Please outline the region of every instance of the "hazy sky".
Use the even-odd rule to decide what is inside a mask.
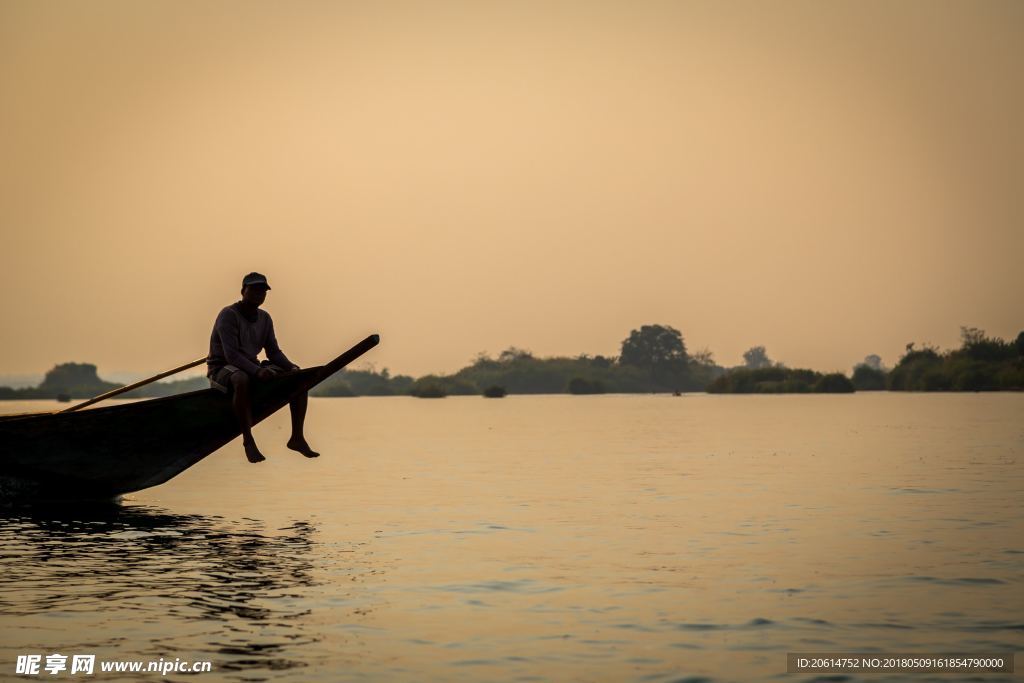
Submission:
[[[322,363],[372,331],[382,334],[375,365],[408,374],[456,370],[480,352],[520,345],[539,355],[614,354],[631,329],[652,322],[678,327],[691,350],[709,346],[720,364],[738,364],[746,348],[761,343],[773,359],[821,370],[844,369],[873,352],[892,365],[908,340],[955,346],[961,324],[1008,338],[1024,328],[1024,125],[1024,3],[1018,2],[377,2],[56,2],[0,0],[0,374],[41,373],[59,361],[95,361],[101,374],[154,372],[204,355],[218,308],[236,300],[241,276],[252,269],[267,273],[273,288],[267,303],[286,353],[303,365]]]

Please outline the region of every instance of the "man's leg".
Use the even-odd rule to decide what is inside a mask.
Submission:
[[[290,403],[290,407],[292,431],[291,437],[287,443],[287,447],[301,453],[307,457],[318,457],[319,453],[313,450],[306,441],[303,432],[304,422],[308,404],[308,394],[304,392],[293,399]]]
[[[243,445],[247,459],[253,463],[266,460],[256,445],[251,431],[253,422],[251,412],[250,381],[248,375],[243,371],[236,371],[229,377],[233,388],[233,409],[242,431]]]

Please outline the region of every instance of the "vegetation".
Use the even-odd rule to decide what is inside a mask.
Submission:
[[[744,365],[734,368],[711,381],[706,390],[710,393],[852,393],[855,389],[851,380],[841,373],[823,374],[809,369],[789,368],[770,359],[764,346],[753,346],[743,353]]]
[[[853,393],[855,388],[851,380],[841,373],[830,373],[822,376],[817,380],[814,386],[814,391],[818,393]]]
[[[865,391],[886,390],[886,373],[882,370],[876,369],[863,364],[860,364],[854,367],[852,378],[852,384],[857,391]]]
[[[766,350],[764,346],[754,346],[743,353],[743,356],[746,368],[755,370],[763,368],[772,367],[774,364],[767,355]]]
[[[59,394],[72,398],[88,398],[114,389],[121,385],[103,381],[98,377],[96,365],[72,362],[57,365],[46,374],[42,382],[37,387],[16,389],[5,387],[0,388],[0,399],[55,399]]]
[[[412,377],[403,375],[391,376],[387,368],[378,373],[373,368],[366,370],[343,370],[312,390],[310,395],[317,396],[332,396],[336,397],[357,396],[374,396],[407,395],[413,387],[414,381]]]
[[[600,380],[591,381],[581,377],[574,377],[569,381],[568,388],[568,393],[577,395],[592,394],[602,394],[606,392],[603,384]]]
[[[657,325],[644,325],[638,330],[632,330],[628,338],[622,342],[619,363],[623,366],[640,368],[648,374],[652,390],[659,388],[679,392],[687,383],[689,376],[689,364],[686,350],[681,333],[673,327]]]
[[[62,363],[51,369],[37,387],[14,389],[7,387],[0,387],[0,400],[21,400],[66,398],[77,399],[87,399],[121,387],[121,384],[104,381],[98,377],[96,366],[91,363]],[[194,377],[168,382],[156,382],[120,395],[116,398],[151,398],[188,392],[209,387],[209,381],[204,377]]]
[[[432,398],[449,395],[476,395],[481,394],[478,386],[454,376],[428,375],[415,380],[408,393],[414,396],[425,398]]]
[[[1024,331],[1011,342],[989,336],[978,328],[961,328],[961,348],[943,352],[932,346],[910,344],[894,369],[886,369],[877,355],[870,355],[854,367],[851,378],[839,373],[824,374],[808,369],[791,369],[769,359],[764,346],[754,346],[743,354],[745,365],[727,370],[717,364],[708,348],[689,355],[681,333],[670,326],[646,325],[632,331],[621,344],[619,356],[536,357],[529,351],[511,346],[493,359],[485,353],[478,354],[471,364],[450,375],[392,376],[387,369],[343,370],[313,390],[313,396],[372,396],[409,395],[427,398],[460,395],[550,394],[555,393],[583,394],[706,391],[713,393],[843,393],[868,390],[963,391],[1024,390]],[[77,399],[89,398],[120,386],[98,378],[95,364],[65,363],[52,368],[38,387],[16,389],[0,386],[0,399],[52,399],[62,394]],[[123,395],[128,399],[170,395],[208,387],[206,377],[196,377],[182,380],[154,383]]]
[[[824,375],[810,369],[793,369],[776,365],[753,369],[745,367],[736,368],[714,380],[707,387],[708,393],[848,393],[855,390],[850,380],[840,373]]]
[[[866,357],[863,362],[856,365],[853,370],[852,379],[852,383],[857,391],[864,391],[883,390],[887,388],[887,370],[882,366],[881,359],[878,355],[873,354]]]
[[[515,394],[539,394],[562,393],[568,392],[573,381],[578,380],[575,386],[599,386],[612,391],[644,392],[649,390],[649,376],[647,370],[628,366],[624,367],[613,361],[600,356],[593,358],[582,356],[575,358],[537,358],[528,352],[517,349],[510,349],[500,355],[498,359],[492,359],[481,353],[472,364],[449,377],[450,381],[477,387],[498,385]]]
[[[441,398],[446,397],[448,393],[440,383],[432,382],[425,383],[414,385],[410,392],[413,396],[421,398]]]
[[[988,336],[979,328],[961,327],[961,347],[943,353],[928,344],[918,349],[914,343],[908,344],[904,355],[888,375],[887,387],[895,391],[971,391],[1024,390],[1024,331],[1012,342]]]

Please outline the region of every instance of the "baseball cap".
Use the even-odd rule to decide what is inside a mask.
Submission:
[[[250,272],[249,274],[245,275],[242,281],[242,287],[248,286],[259,285],[265,286],[268,291],[271,288],[265,276],[256,272]]]

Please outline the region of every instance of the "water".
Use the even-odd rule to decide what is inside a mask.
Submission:
[[[117,509],[8,511],[0,522],[0,677],[12,676],[16,654],[93,653],[100,659],[212,660],[215,673],[166,680],[301,681],[809,681],[815,677],[785,673],[787,651],[1006,652],[1024,649],[1024,473],[1024,394],[882,394],[842,396],[512,396],[497,401],[472,397],[311,399],[307,433],[324,457],[312,461],[285,449],[287,414],[279,414],[255,430],[268,462],[250,466],[236,441],[166,485],[127,496]],[[930,676],[864,676],[863,680],[1010,680],[1011,675]],[[96,674],[106,680],[155,680],[156,674]],[[9,413],[51,406],[37,403],[0,405]]]

